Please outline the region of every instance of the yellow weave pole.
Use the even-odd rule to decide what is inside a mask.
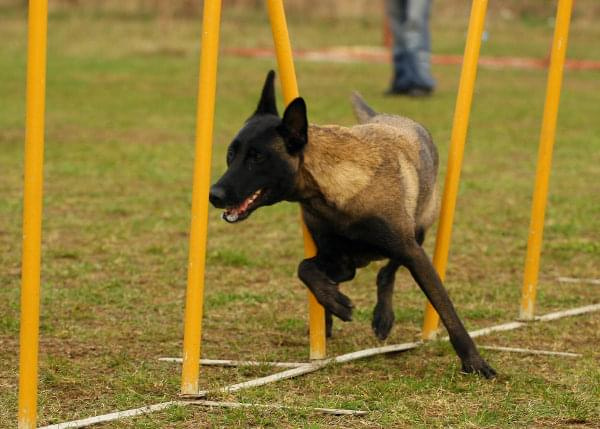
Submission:
[[[299,95],[289,35],[287,27],[284,9],[282,0],[268,0],[267,4],[280,76],[283,90],[283,95],[286,105]],[[326,355],[325,320],[325,314],[324,309],[318,302],[311,292],[308,292],[309,312],[310,350],[310,359],[323,359]],[[301,220],[304,239],[305,257],[312,257],[316,255],[316,247],[304,222]]]
[[[440,277],[444,282],[446,270],[459,182],[473,93],[477,72],[477,67],[487,7],[487,0],[473,0],[472,5],[456,104],[454,116],[445,182],[434,254],[433,263]],[[426,306],[422,335],[423,340],[435,339],[439,323],[439,316],[429,301]]]
[[[221,7],[221,0],[204,0],[198,95],[194,169],[192,199],[191,223],[189,245],[188,271],[185,314],[181,390],[181,395],[194,395],[198,393],[202,320],[204,293],[204,285],[208,214],[208,203],[215,100]]]
[[[47,0],[31,0],[29,4],[26,113],[23,225],[22,270],[20,333],[18,425],[21,429],[35,428],[37,417],[38,360],[40,300],[41,246],[43,179],[44,130],[47,32]]]
[[[572,6],[572,0],[560,0],[558,4],[549,71],[547,83],[545,104],[541,129],[536,175],[526,257],[520,311],[520,320],[531,320],[534,316],[534,312],[542,242],[544,221],[553,149],[564,65]]]

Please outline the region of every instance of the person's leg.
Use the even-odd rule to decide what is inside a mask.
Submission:
[[[393,37],[393,48],[392,52],[393,70],[393,76],[390,87],[390,92],[401,91],[405,90],[411,87],[412,83],[411,75],[412,73],[410,64],[408,60],[408,56],[406,34],[407,4],[408,0],[386,0],[387,12],[389,17],[390,27]]]
[[[412,85],[417,88],[428,89],[432,90],[436,84],[431,74],[431,46],[429,26],[429,20],[431,5],[431,0],[407,0],[405,31],[405,36],[406,50],[408,53],[408,61],[411,67]]]

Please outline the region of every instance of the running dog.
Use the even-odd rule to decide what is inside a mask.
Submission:
[[[280,118],[275,104],[274,72],[270,71],[267,76],[257,108],[230,144],[227,153],[227,171],[210,189],[209,199],[214,207],[224,209],[223,219],[230,223],[241,222],[258,208],[285,200],[299,202],[304,220],[316,244],[317,256],[302,260],[298,268],[298,276],[326,310],[327,332],[331,336],[332,314],[345,321],[351,320],[353,306],[351,300],[339,290],[339,284],[353,279],[357,270],[376,260],[388,259],[377,275],[377,301],[373,314],[372,325],[375,335],[382,340],[387,338],[394,322],[392,299],[396,270],[404,265],[440,315],[465,373],[475,372],[489,379],[497,374],[480,355],[473,341],[465,329],[435,269],[422,247],[426,232],[438,215],[437,181],[438,155],[429,132],[415,121],[404,117],[377,113],[355,92],[352,98],[353,108],[360,125],[349,127],[333,125],[321,126],[308,123],[305,101],[299,97],[291,101]]]

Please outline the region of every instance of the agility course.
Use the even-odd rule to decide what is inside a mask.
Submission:
[[[31,31],[28,94],[31,104],[28,108],[26,169],[26,182],[24,214],[26,231],[23,252],[23,291],[21,343],[20,412],[19,424],[23,427],[35,427],[38,328],[39,302],[41,207],[41,171],[43,148],[43,107],[44,78],[34,73],[44,71],[45,31]],[[190,245],[183,370],[181,381],[182,393],[189,396],[204,396],[199,388],[200,330],[202,318],[202,285],[206,255],[207,193],[209,179],[214,100],[220,2],[206,2],[205,7],[198,105],[196,164],[192,205],[192,231],[190,235]],[[551,150],[553,140],[571,3],[561,0],[559,7],[544,116],[538,166],[538,182],[532,216],[523,299],[521,318],[532,319],[541,243],[541,227],[543,223]],[[466,136],[486,6],[486,2],[475,1],[473,6],[457,100],[446,174],[445,194],[434,259],[440,275],[444,273],[449,249],[450,232],[458,188],[463,148]],[[268,2],[285,100],[293,98],[297,91],[281,2]],[[322,315],[312,306],[310,358],[325,358]],[[38,10],[32,2],[30,23],[35,30],[45,29],[46,10],[42,3]],[[306,372],[326,366],[331,361],[317,361],[317,363],[304,363],[295,369],[296,373]],[[428,339],[438,324],[429,311],[423,335]],[[417,347],[420,342],[392,346],[384,351],[395,351]],[[555,312],[542,316],[541,320],[549,320],[572,313]],[[512,322],[502,326],[507,330],[527,326],[522,322]],[[172,405],[180,405],[184,402],[172,402],[146,410],[153,411]],[[596,311],[598,306],[587,306],[581,312]],[[237,390],[236,384],[223,388],[227,391]],[[340,357],[336,362],[343,362],[346,358]]]

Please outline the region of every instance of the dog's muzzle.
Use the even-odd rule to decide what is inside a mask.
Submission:
[[[225,208],[226,192],[224,188],[218,185],[214,185],[210,188],[209,195],[209,200],[212,205],[216,208],[220,209]]]

